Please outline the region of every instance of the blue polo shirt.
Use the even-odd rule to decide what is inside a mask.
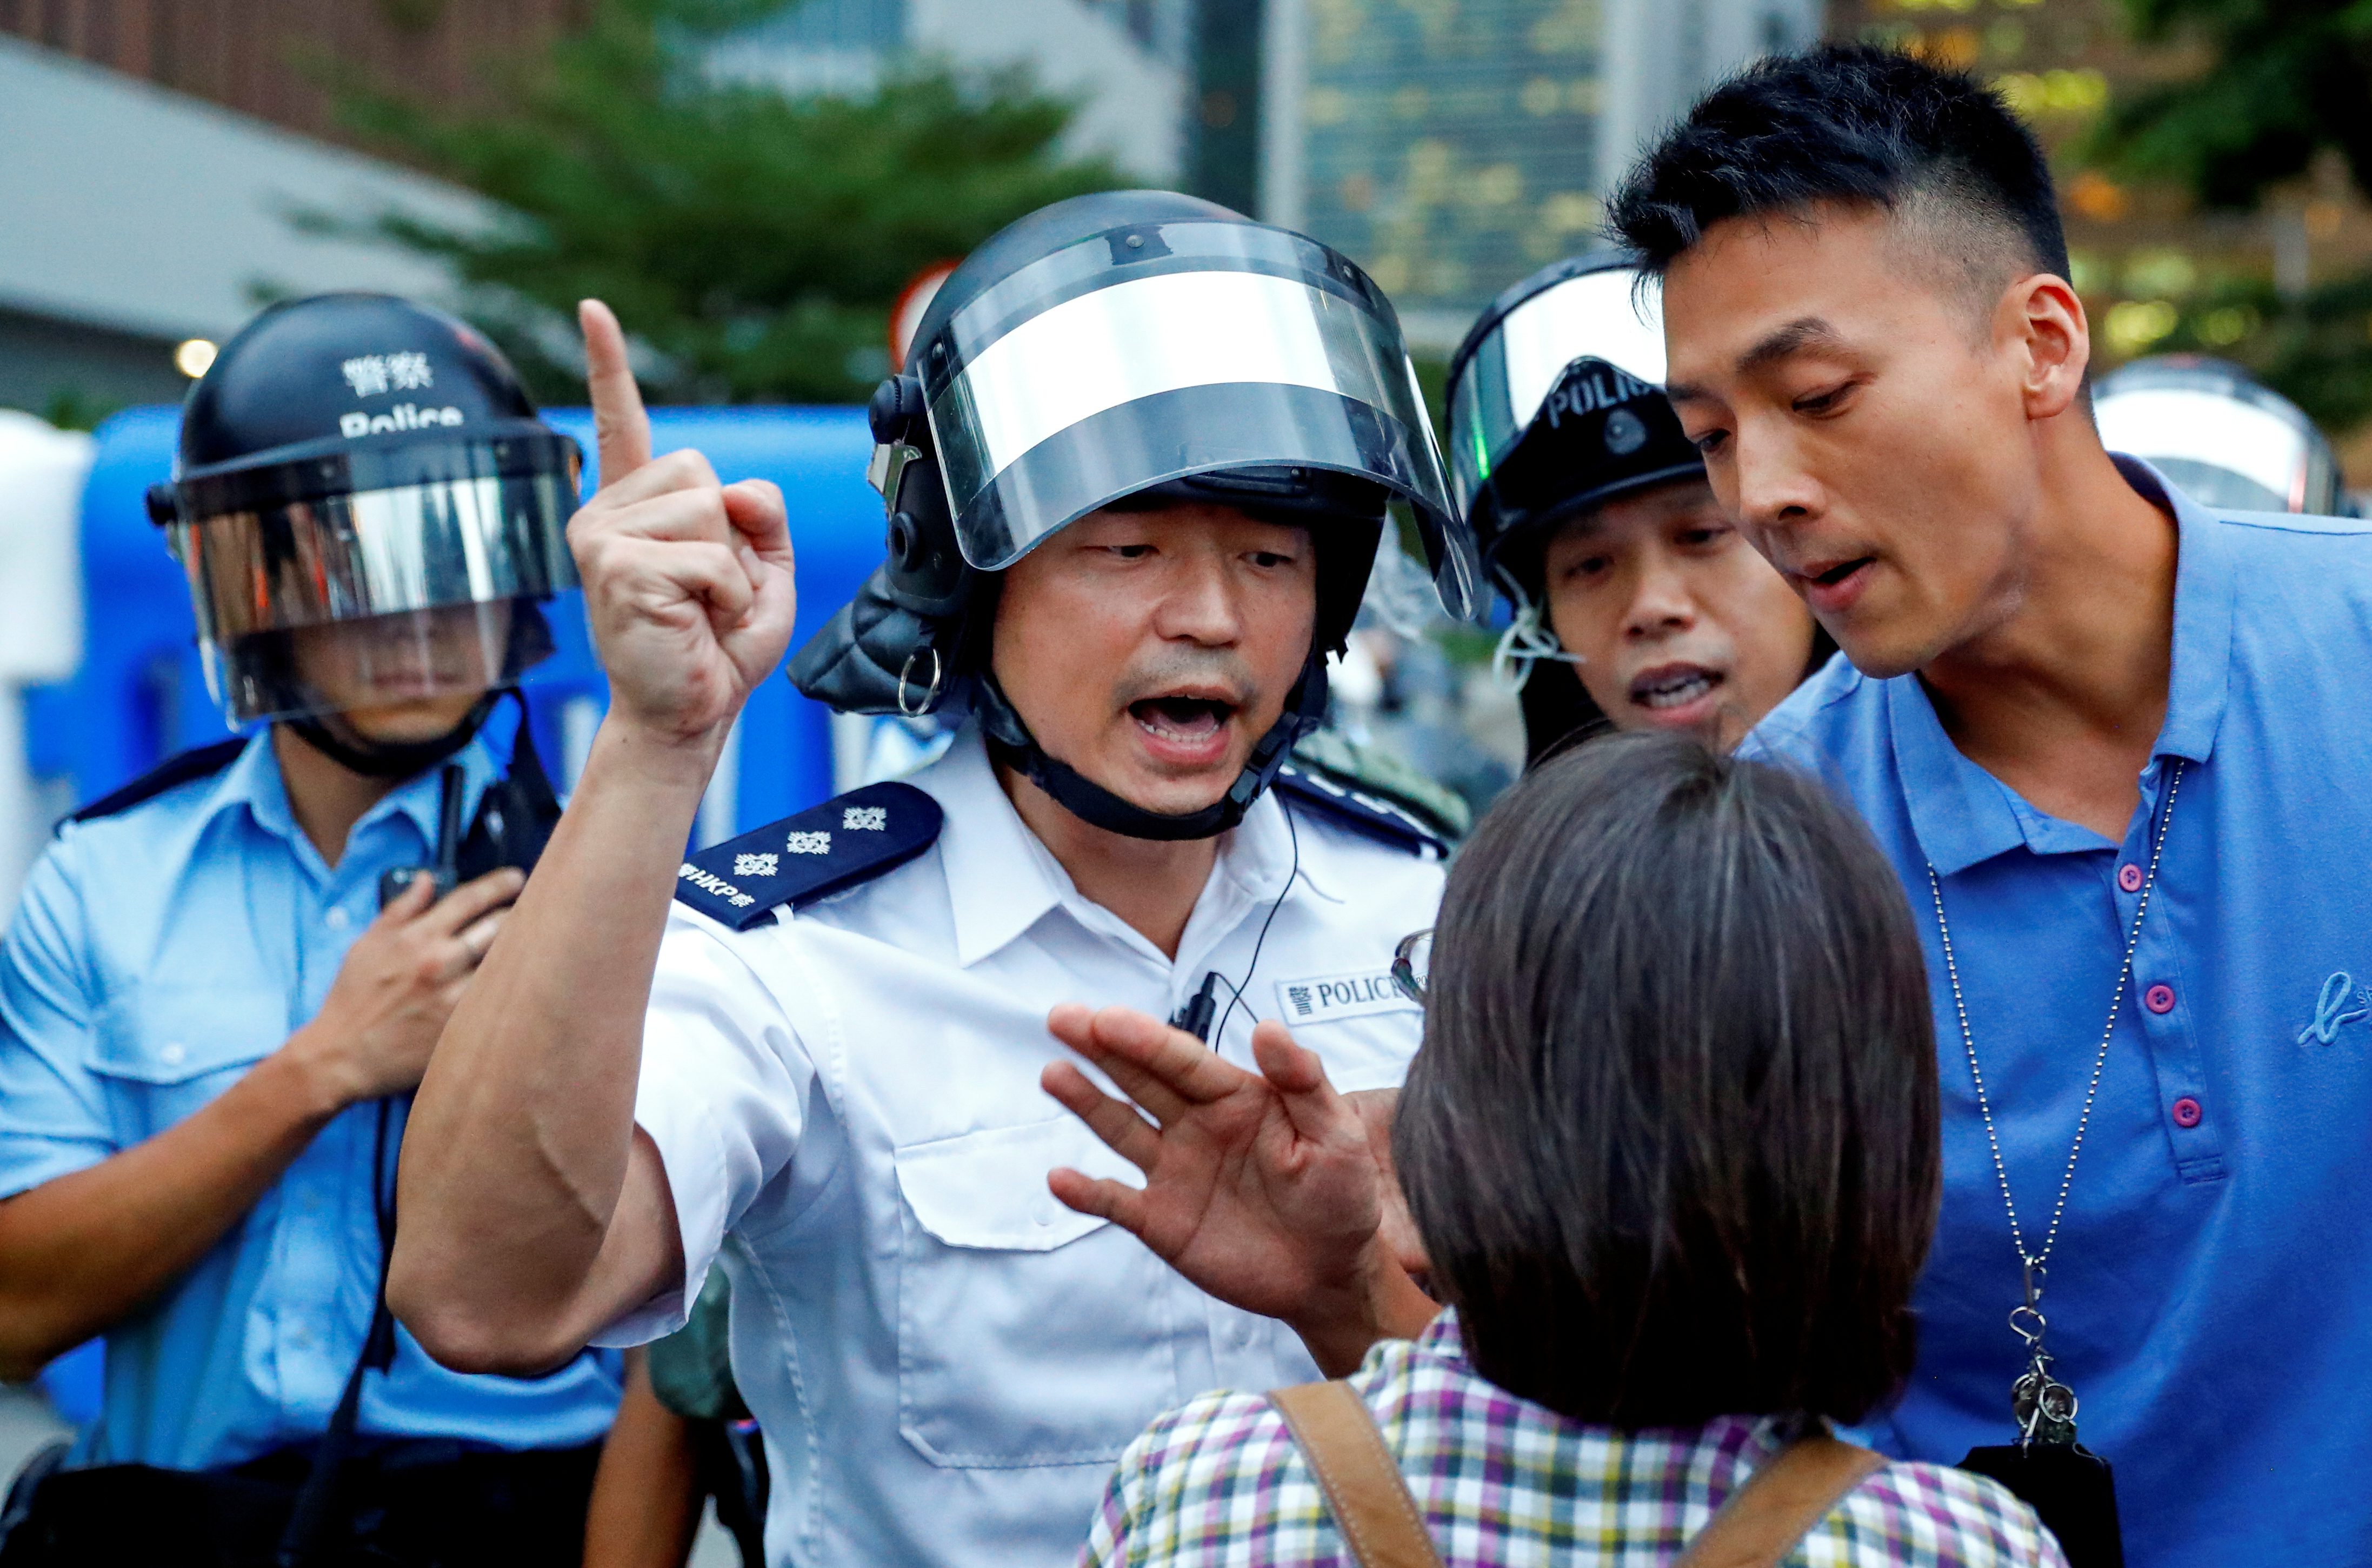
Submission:
[[[2169,703],[2133,820],[2120,843],[2038,810],[1955,749],[1916,676],[1868,680],[1840,657],[1769,716],[1744,749],[1819,771],[1856,806],[1901,877],[1926,952],[1942,1074],[1945,1191],[1937,1237],[1918,1295],[1921,1356],[1888,1435],[1905,1456],[1953,1462],[1971,1446],[2009,1441],[2008,1389],[2024,1363],[2005,1315],[2020,1300],[2020,1273],[1943,960],[1927,865],[1939,875],[1970,1023],[2021,1223],[2039,1247],[2069,1153],[2170,774],[2182,762],[2157,877],[2051,1268],[2045,1308],[2057,1372],[2079,1394],[2081,1441],[2113,1462],[2128,1561],[2140,1568],[2222,1568],[2244,1561],[2346,1564],[2372,1561],[2372,526],[2359,521],[2204,511],[2134,460],[2117,459],[2129,483],[2175,516],[2179,544]]]
[[[295,822],[268,735],[258,737],[223,773],[184,784],[119,815],[66,826],[35,867],[0,948],[0,1197],[103,1161],[184,1120],[218,1096],[318,1012],[349,948],[376,914],[379,873],[431,858],[440,788],[434,772],[405,783],[365,814],[332,869]],[[374,1305],[379,1249],[369,1188],[377,1109],[363,1103],[332,1119],[241,1221],[157,1301],[108,1331],[103,1412],[75,1455],[76,1464],[138,1462],[186,1470],[234,1464],[323,1432],[361,1348]],[[618,1403],[618,1358],[601,1353],[538,1381],[460,1376],[436,1366],[401,1328],[391,1369],[366,1376],[358,1428],[366,1434],[454,1438],[509,1448],[579,1445],[602,1436]],[[497,772],[483,739],[462,750],[469,811]]]

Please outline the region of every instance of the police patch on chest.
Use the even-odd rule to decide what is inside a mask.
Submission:
[[[1385,1013],[1416,1010],[1416,1005],[1395,986],[1388,967],[1378,967],[1373,970],[1305,979],[1281,980],[1276,985],[1280,1018],[1289,1026],[1333,1021]]]

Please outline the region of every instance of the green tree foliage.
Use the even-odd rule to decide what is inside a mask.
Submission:
[[[2247,210],[2329,155],[2338,155],[2358,192],[2372,194],[2372,0],[2123,0],[2129,18],[2142,41],[2193,45],[2206,56],[2203,71],[2134,92],[2111,109],[2087,150],[2089,157],[2130,177],[2173,180],[2206,207]],[[2325,282],[2299,297],[2284,299],[2265,280],[2232,280],[2187,305],[2180,326],[2158,349],[2204,349],[2240,359],[2329,427],[2344,430],[2372,418],[2372,273]],[[2255,329],[2236,343],[2215,325],[2238,313]]]
[[[2106,120],[2097,149],[2133,174],[2175,180],[2210,206],[2247,208],[2258,203],[2269,188],[2302,174],[2325,149],[2342,154],[2358,187],[2372,192],[2372,113],[2367,113],[2367,89],[2372,89],[2372,5],[2364,0],[2124,0],[2126,12],[2141,41],[2204,44],[2213,63],[2203,73],[2142,90],[2115,107]]]
[[[929,65],[891,71],[866,93],[803,95],[709,76],[702,66],[713,41],[785,7],[782,0],[592,0],[584,28],[561,37],[541,59],[492,65],[505,107],[494,113],[459,113],[385,84],[345,83],[341,106],[360,131],[505,205],[517,217],[489,232],[444,227],[400,215],[380,215],[366,226],[393,242],[445,259],[470,289],[470,312],[506,346],[545,396],[582,396],[570,316],[579,297],[604,297],[653,357],[639,369],[655,396],[678,402],[861,400],[886,368],[887,315],[903,284],[933,262],[959,257],[1006,223],[1048,202],[1123,182],[1108,162],[1065,158],[1056,145],[1074,109],[1015,74],[974,80]]]

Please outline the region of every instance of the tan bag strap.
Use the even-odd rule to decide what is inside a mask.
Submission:
[[[1889,1463],[1885,1457],[1820,1432],[1799,1439],[1752,1474],[1725,1503],[1676,1561],[1672,1568],[1776,1568],[1809,1530],[1862,1481]]]
[[[1363,1399],[1346,1382],[1332,1380],[1273,1390],[1267,1397],[1279,1411],[1324,1492],[1334,1518],[1360,1568],[1443,1568],[1414,1498]],[[1865,1480],[1889,1463],[1886,1457],[1820,1432],[1797,1440],[1750,1475],[1687,1545],[1672,1568],[1776,1568],[1811,1528]]]
[[[1333,1379],[1273,1390],[1267,1397],[1282,1415],[1323,1491],[1335,1521],[1360,1568],[1443,1568],[1419,1508],[1362,1397],[1345,1382]]]

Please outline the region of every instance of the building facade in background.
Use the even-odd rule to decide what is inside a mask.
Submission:
[[[329,85],[341,72],[404,81],[449,102],[483,102],[486,61],[538,48],[574,14],[567,0],[0,0],[0,403],[78,424],[130,403],[177,400],[206,354],[181,345],[220,342],[271,295],[356,287],[441,294],[443,271],[418,258],[292,227],[290,213],[410,210],[449,223],[485,212],[469,193],[360,152],[339,120]]]
[[[418,97],[483,109],[501,86],[501,61],[530,57],[587,14],[588,0],[0,0],[0,403],[79,424],[126,404],[177,400],[207,353],[268,297],[343,287],[378,288],[444,301],[452,287],[441,266],[416,255],[306,229],[291,216],[413,211],[441,224],[497,221],[493,208],[470,193],[364,152],[339,115],[331,86],[341,80],[401,81]],[[712,48],[706,65],[720,76],[778,83],[789,91],[864,91],[883,71],[932,60],[981,75],[1017,69],[1079,106],[1069,150],[1102,153],[1147,184],[1185,180],[1196,0],[786,0],[778,15]]]
[[[343,70],[406,82],[432,99],[483,106],[490,88],[483,71],[487,61],[527,54],[543,45],[582,8],[576,0],[0,0],[0,32],[320,140],[355,144],[340,119],[329,84]]]
[[[1193,77],[1196,0],[806,0],[715,50],[710,69],[729,77],[775,82],[793,91],[861,91],[882,71],[910,61],[936,60],[968,72],[1026,71],[1041,88],[1078,104],[1066,144],[1074,154],[1103,153],[1134,177],[1150,185],[1174,185],[1185,178],[1190,153],[1186,121]]]
[[[1414,347],[1445,356],[1480,309],[1501,290],[1550,261],[1598,243],[1602,199],[1638,150],[1712,82],[1759,55],[1811,42],[1821,24],[1818,0],[1262,0],[1259,19],[1258,207],[1263,218],[1310,233],[1357,259],[1396,300]],[[1236,109],[1233,96],[1215,101],[1207,79],[1199,115],[1204,134],[1229,129],[1212,121]]]
[[[270,297],[353,287],[441,296],[449,285],[441,265],[387,247],[307,229],[290,220],[305,212],[350,215],[396,210],[465,227],[494,216],[481,198],[445,182],[59,52],[0,36],[0,403],[76,424],[132,403],[177,401],[219,343]]]

